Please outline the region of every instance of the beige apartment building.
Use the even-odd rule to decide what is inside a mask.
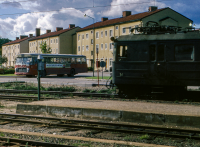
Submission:
[[[174,26],[185,28],[192,24],[194,22],[193,21],[189,19],[175,11],[169,8],[156,9],[158,8],[154,6],[150,6],[152,7],[149,7],[149,11],[137,14],[131,15],[131,11],[123,11],[122,13],[122,17],[114,19],[102,18],[100,22],[95,23],[80,29],[77,32],[77,54],[80,55],[86,55],[88,67],[92,67],[93,59],[93,55],[96,62],[97,58],[96,49],[98,48],[99,51],[98,56],[98,60],[100,61],[105,61],[106,65],[105,70],[111,70],[112,68],[113,52],[113,46],[112,42],[109,38],[113,37],[117,38],[122,35],[127,35],[131,33],[131,28],[137,28],[135,27],[145,26],[146,22],[152,21],[156,22],[161,25]],[[139,33],[136,30],[132,33],[137,34]],[[93,43],[95,47],[93,52]],[[94,41],[93,39],[94,36]]]
[[[40,45],[42,42],[46,42],[47,43],[47,47],[50,47],[52,51],[51,54],[76,54],[76,31],[81,28],[79,27],[75,27],[75,25],[74,24],[70,24],[68,29],[64,29],[60,27],[56,27],[56,31],[55,32],[51,32],[51,30],[46,30],[46,34],[40,35],[40,28],[36,28],[36,37],[33,38],[29,40],[29,53],[41,53]]]
[[[16,37],[16,40],[8,42],[8,43],[2,45],[2,56],[6,56],[8,60],[9,61],[5,64],[2,65],[6,67],[12,66],[15,66],[15,59],[18,54],[23,53],[28,53],[29,51],[29,49],[28,40],[34,37],[33,36],[32,34],[29,34],[29,37],[24,35],[20,35],[20,39],[19,37]]]

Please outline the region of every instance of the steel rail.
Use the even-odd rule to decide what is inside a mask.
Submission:
[[[58,94],[63,95],[68,95],[68,96],[73,94],[73,96],[86,96],[101,97],[109,97],[113,96],[117,97],[117,94],[113,94],[99,93],[87,93],[75,92],[71,92],[55,91],[42,91],[39,93],[44,94],[50,94],[54,95]],[[37,90],[10,90],[12,89],[8,90],[4,90],[0,89],[0,92],[5,93],[27,93],[36,94],[38,93]]]
[[[7,145],[12,144],[17,144],[15,143],[23,145],[27,145],[27,142],[29,147],[31,143],[33,145],[36,146],[40,146],[55,147],[74,147],[76,146],[64,145],[56,144],[45,142],[34,141],[30,140],[20,139],[11,138],[7,137],[9,138],[5,137],[0,137],[0,141],[4,141],[4,144],[9,144]]]
[[[33,116],[29,115],[3,114],[1,113],[0,115],[5,116],[12,117],[10,118],[6,118],[0,117],[0,120],[3,120],[9,122],[18,122],[36,124],[45,125],[48,127],[64,127],[69,128],[90,129],[94,130],[122,132],[131,133],[145,133],[153,135],[159,135],[173,137],[189,138],[194,139],[200,139],[200,135],[196,135],[195,137],[195,134],[200,134],[200,131],[196,130],[183,129],[169,128],[157,127],[141,125],[134,125],[122,123],[110,123],[104,122],[90,121],[86,121],[72,120],[60,118],[49,117]],[[44,119],[51,120],[55,120],[60,121],[56,123],[54,122],[46,122],[27,120],[25,120],[15,119],[19,117],[25,118]],[[95,126],[87,126],[82,124],[97,125]],[[183,134],[176,134],[177,132],[180,133],[185,133]],[[119,130],[119,127],[126,127],[122,129],[120,128]],[[186,133],[191,133],[189,134],[184,134]],[[115,128],[112,127],[114,126]]]

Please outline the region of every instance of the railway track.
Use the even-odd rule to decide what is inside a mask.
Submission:
[[[44,126],[46,127],[67,128],[85,129],[90,130],[106,131],[113,132],[120,132],[138,134],[148,134],[154,136],[164,136],[178,138],[187,138],[200,140],[200,132],[199,130],[181,129],[171,128],[150,126],[144,125],[135,125],[123,123],[118,123],[102,122],[94,121],[74,120],[61,118],[49,117],[34,116],[28,115],[10,114],[0,113],[0,121],[1,121],[0,125],[4,125],[10,123],[25,123]]]
[[[74,147],[76,146],[65,145],[55,144],[46,142],[42,142],[30,140],[20,139],[10,138],[4,137],[0,137],[0,144],[1,146],[5,146],[6,147],[6,146],[13,147],[11,146],[16,147],[16,146],[20,147],[22,146],[33,147]]]
[[[91,97],[89,96],[96,97],[100,97],[104,98],[117,97],[117,94],[113,94],[99,93],[86,93],[74,92],[70,92],[54,91],[42,91],[39,93],[44,94],[54,95],[65,96],[76,96]],[[19,96],[7,95],[3,95],[1,94],[0,97],[0,99],[18,100],[37,100],[37,97],[35,96]],[[23,93],[30,94],[36,94],[38,93],[37,90],[2,90],[1,88],[0,93],[16,93],[20,94],[21,93],[25,94]],[[41,99],[53,99],[55,98],[47,97],[41,97]]]

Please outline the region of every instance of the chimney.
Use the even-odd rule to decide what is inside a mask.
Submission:
[[[61,30],[63,30],[63,28],[61,27],[56,27],[56,32],[57,32]]]
[[[51,30],[46,30],[46,34],[51,32]]]
[[[101,20],[102,22],[108,20],[108,18],[106,17],[102,17]]]
[[[20,39],[22,39],[27,37],[29,36],[21,35],[20,34]]]
[[[29,37],[33,37],[33,34],[29,34]]]
[[[75,24],[69,24],[69,27],[70,29],[75,27]]]
[[[18,38],[20,37],[16,37],[16,40],[20,39]]]
[[[36,37],[40,36],[40,28],[36,28]]]
[[[123,11],[122,16],[125,17],[131,15],[131,11]]]
[[[157,10],[158,7],[156,6],[149,6],[149,10],[148,8],[149,12],[153,12],[153,11]]]

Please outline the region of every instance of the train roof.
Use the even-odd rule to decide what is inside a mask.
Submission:
[[[82,58],[87,56],[81,55],[67,54],[41,54],[27,53],[23,53],[21,54],[20,54],[16,57],[28,57],[32,56],[33,57],[38,57],[36,56],[40,55],[44,57],[72,57],[70,58],[77,57],[82,57]]]
[[[121,36],[113,41],[117,42],[120,41],[120,42],[123,41],[146,41],[150,40],[148,41],[159,40],[200,40],[200,31],[197,31],[193,32],[182,33],[172,34],[133,34]]]

